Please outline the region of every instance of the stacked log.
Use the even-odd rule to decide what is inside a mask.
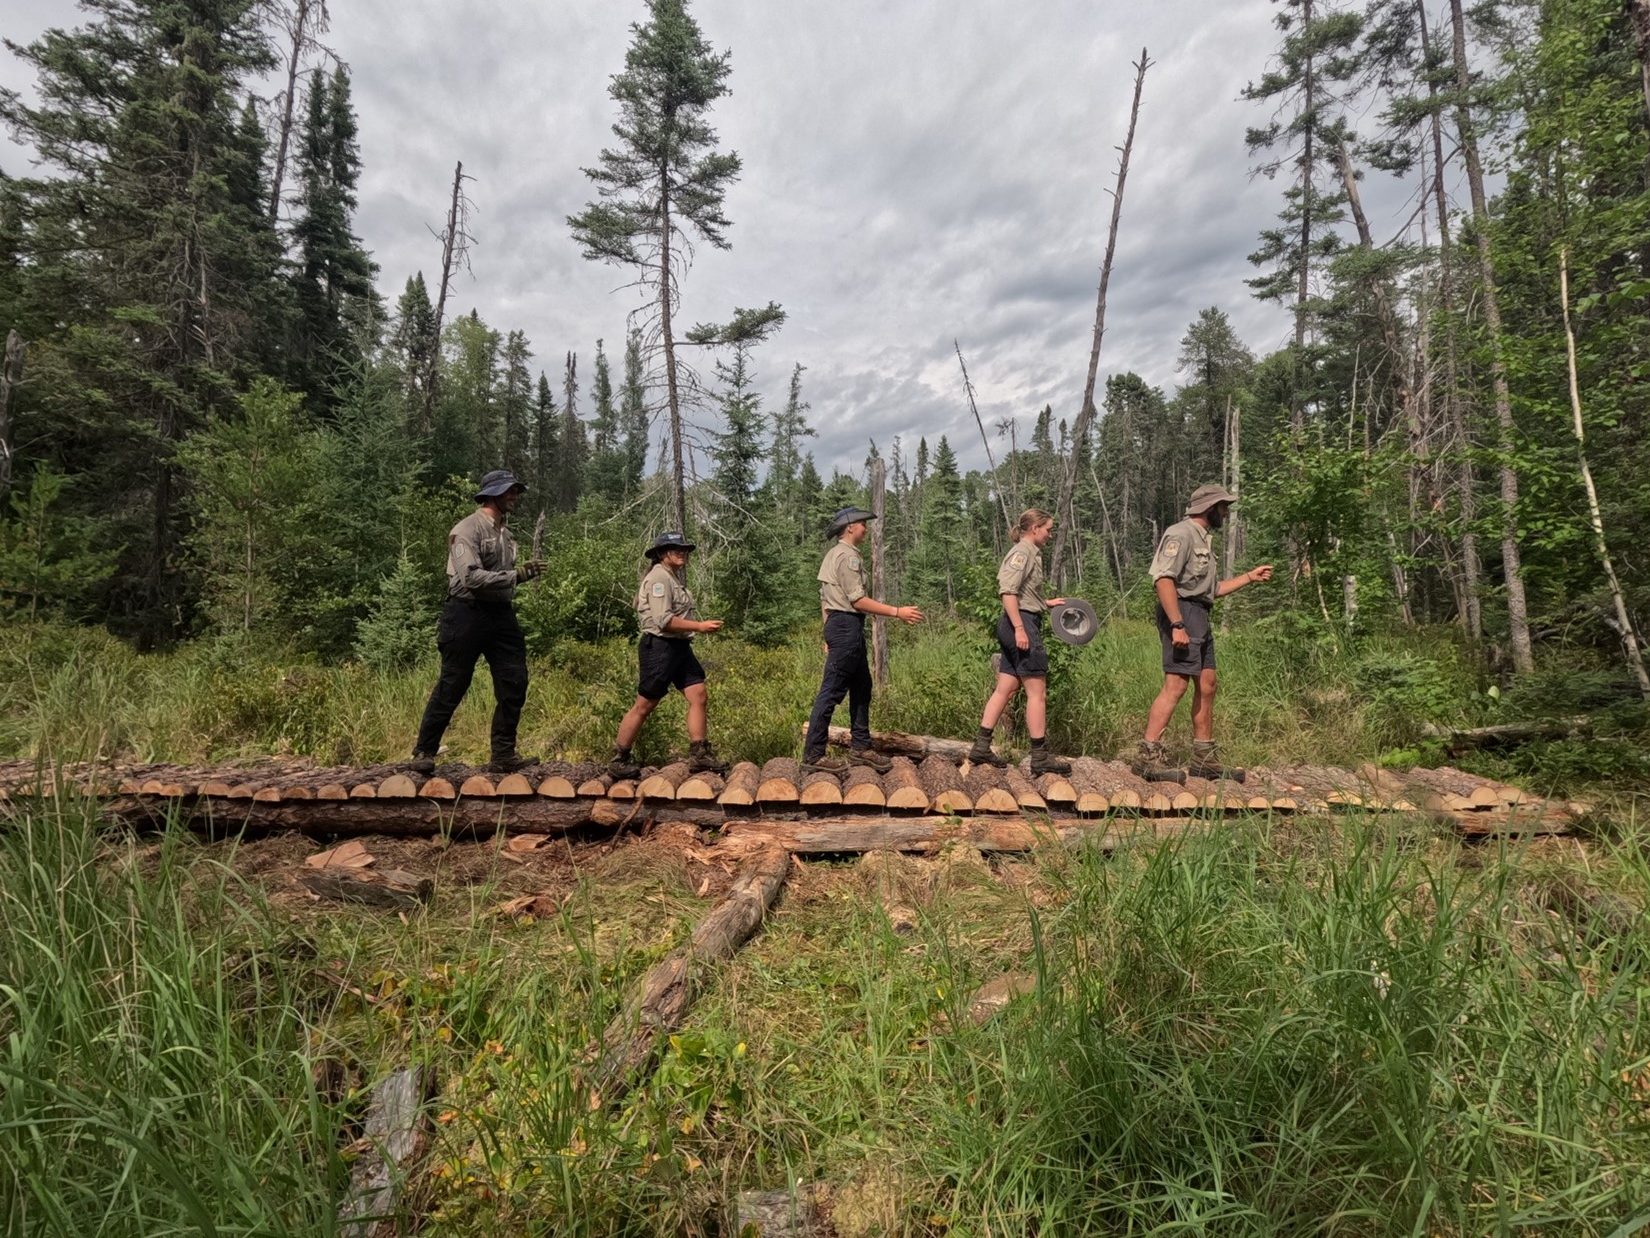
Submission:
[[[836,775],[826,772],[813,772],[805,776],[800,791],[800,802],[805,805],[812,806],[840,805],[843,801],[842,789]]]
[[[1077,791],[1067,776],[1053,774],[1031,775],[1029,758],[1021,763],[1020,772],[1033,783],[1037,791],[1053,811],[1076,811]]]
[[[761,782],[760,770],[753,762],[739,762],[734,765],[727,777],[726,784],[718,800],[721,805],[737,807],[754,805]]]
[[[988,765],[978,765],[972,767],[964,777],[964,791],[972,802],[974,811],[980,813],[1017,813],[1021,808],[1015,796],[1008,788],[1002,772]]]
[[[1001,772],[1006,786],[1014,796],[1021,810],[1027,812],[1047,812],[1048,803],[1027,776],[1017,767],[1010,766]]]
[[[722,775],[707,771],[689,775],[677,788],[676,797],[678,801],[714,802],[724,792],[726,784]]]
[[[677,787],[689,778],[689,770],[686,762],[676,762],[654,770],[652,774],[641,781],[637,788],[639,796],[644,799],[671,802],[675,801]]]
[[[917,768],[910,759],[903,757],[894,757],[889,770],[882,776],[887,808],[926,811],[930,806],[929,797],[918,774]]]
[[[762,768],[756,799],[757,804],[778,803],[796,803],[800,798],[801,767],[795,758],[778,757],[769,760]]]
[[[1077,812],[1084,815],[1105,814],[1112,806],[1107,780],[1102,777],[1103,763],[1093,758],[1080,757],[1073,760],[1070,780],[1077,794],[1075,807]]]
[[[878,809],[885,806],[887,801],[881,778],[873,769],[855,766],[849,769],[844,781],[843,804]]]
[[[933,755],[924,758],[918,768],[918,777],[934,811],[946,813],[970,813],[973,809],[973,803],[966,791],[957,766],[945,757]]]
[[[914,764],[929,756],[938,756],[958,764],[966,760],[971,743],[967,741],[898,732],[873,732],[871,738],[872,749],[891,757],[902,756],[911,759]],[[850,728],[833,726],[829,730],[828,741],[832,746],[850,748],[852,744]]]

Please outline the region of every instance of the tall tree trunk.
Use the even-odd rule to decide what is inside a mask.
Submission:
[[[1387,353],[1390,378],[1399,413],[1404,420],[1412,453],[1421,451],[1419,420],[1413,397],[1413,393],[1404,376],[1405,357],[1401,345],[1397,320],[1386,288],[1379,279],[1370,279],[1369,286]],[[1343,140],[1337,152],[1339,169],[1359,239],[1359,248],[1367,255],[1373,255],[1375,248],[1372,233],[1362,207],[1349,151]]]
[[[1586,493],[1596,552],[1612,596],[1619,632],[1628,664],[1638,683],[1642,696],[1650,700],[1650,679],[1607,543],[1600,505],[1586,449],[1582,407],[1579,390],[1575,336],[1570,318],[1567,249],[1560,249],[1560,284],[1562,317],[1565,331],[1568,385],[1579,468]]]
[[[960,343],[954,338],[954,345],[962,372],[966,395],[981,436],[988,463],[991,469],[992,485],[997,494],[1000,508],[1006,525],[1012,527],[1015,521],[1010,512],[1007,496],[998,470],[975,398],[973,389],[960,348]]]
[[[21,336],[14,328],[7,331],[3,362],[0,366],[0,503],[4,502],[12,481],[13,471],[13,457],[11,427],[13,400],[22,383],[25,346]]]
[[[1073,498],[1080,456],[1084,454],[1087,435],[1095,416],[1094,393],[1103,338],[1108,284],[1114,256],[1127,173],[1136,129],[1145,73],[1151,64],[1144,47],[1138,62],[1127,135],[1121,151],[1106,249],[1101,268],[1095,324],[1082,406],[1071,436],[1069,454],[1062,471],[1058,501],[1055,513],[1057,523],[1050,563],[1050,578],[1060,581],[1065,553],[1075,520]]]
[[[1518,536],[1517,509],[1520,482],[1513,460],[1516,435],[1502,343],[1502,326],[1496,276],[1489,233],[1490,220],[1469,95],[1470,88],[1462,0],[1450,0],[1453,29],[1453,46],[1456,90],[1456,119],[1470,188],[1485,322],[1491,345],[1491,375],[1497,417],[1502,523],[1502,554],[1513,670],[1523,675],[1533,671],[1534,663]]]
[[[1650,116],[1650,0],[1626,0],[1626,8],[1633,30],[1641,67],[1641,81],[1647,115]]]
[[[1430,125],[1434,157],[1431,187],[1440,235],[1440,306],[1445,326],[1444,400],[1446,413],[1460,455],[1459,498],[1462,529],[1460,540],[1460,586],[1463,599],[1462,620],[1473,642],[1482,639],[1481,563],[1476,532],[1476,484],[1469,427],[1461,405],[1454,297],[1454,261],[1444,171],[1446,165],[1443,141],[1442,105],[1436,83],[1429,74]],[[1423,64],[1432,62],[1425,0],[1417,0]]]
[[[1302,31],[1308,46],[1303,72],[1304,112],[1307,118],[1304,128],[1301,168],[1301,214],[1296,305],[1294,315],[1294,352],[1292,368],[1290,420],[1292,434],[1298,438],[1304,429],[1304,403],[1302,399],[1300,370],[1304,360],[1309,279],[1312,213],[1311,208],[1312,177],[1315,158],[1314,58],[1310,49],[1310,33],[1313,21],[1313,0],[1302,0]]]
[[[887,597],[883,530],[886,508],[886,471],[884,461],[879,457],[872,460],[870,466],[870,488],[871,510],[876,518],[871,524],[872,554],[872,596],[881,599]],[[872,671],[876,685],[883,688],[888,682],[888,649],[886,620],[882,615],[872,616]]]
[[[445,309],[454,263],[463,260],[469,238],[464,228],[464,210],[462,161],[458,161],[455,166],[447,224],[444,232],[441,274],[429,341],[422,407],[419,429],[421,434],[431,433],[439,373],[440,343]]]
[[[318,9],[321,21],[325,22],[324,2],[318,5],[315,0],[297,0],[290,29],[291,43],[287,64],[288,74],[277,141],[268,214],[270,220],[275,221],[278,217],[289,145],[293,125],[297,79],[304,51],[313,40],[309,28],[309,20],[312,10]]]
[[[673,282],[670,266],[671,221],[668,166],[660,168],[661,249],[659,263],[659,297],[672,453],[673,509],[678,530],[687,537],[685,499],[685,479],[682,440],[682,427],[671,314],[671,298]]]

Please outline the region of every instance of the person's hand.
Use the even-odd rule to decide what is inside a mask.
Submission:
[[[1023,626],[1015,629],[1015,644],[1017,649],[1023,652],[1028,650],[1030,646],[1029,637]]]
[[[523,582],[532,580],[542,574],[545,564],[540,560],[530,560],[518,566],[517,571],[518,581]]]
[[[1273,574],[1273,566],[1269,564],[1264,564],[1251,569],[1248,576],[1251,581],[1264,582],[1271,581]]]
[[[697,630],[702,633],[713,633],[718,631],[723,627],[724,621],[718,620],[707,620],[699,622]]]
[[[1047,600],[1047,605],[1050,607],[1062,606],[1066,603],[1067,599],[1063,598],[1053,598]]]
[[[1182,627],[1176,627],[1171,630],[1171,640],[1173,645],[1180,648],[1187,648],[1190,644],[1190,639],[1186,630]]]
[[[896,608],[895,617],[907,624],[913,625],[924,621],[924,616],[920,609],[914,606],[903,606]]]

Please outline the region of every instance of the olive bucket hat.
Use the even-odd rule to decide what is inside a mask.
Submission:
[[[523,491],[527,489],[526,485],[518,480],[510,470],[492,470],[484,475],[475,496],[475,501],[479,503],[488,498],[501,496],[518,487]]]
[[[695,544],[688,541],[680,531],[666,531],[658,535],[653,544],[644,552],[649,561],[657,563],[664,552],[671,549],[676,549],[691,552],[696,548]]]
[[[876,519],[875,514],[862,508],[851,506],[837,511],[831,520],[827,530],[827,537],[833,537],[838,535],[847,527],[852,524]]]
[[[1194,490],[1185,510],[1187,516],[1199,516],[1220,503],[1236,503],[1237,497],[1218,484],[1205,484]]]

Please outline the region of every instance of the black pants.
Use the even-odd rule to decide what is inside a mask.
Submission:
[[[849,699],[853,748],[870,748],[871,742],[869,719],[873,685],[868,658],[862,614],[833,611],[826,616],[824,634],[828,650],[821,686],[810,716],[804,752],[804,759],[817,759],[825,754],[831,717],[845,696]]]
[[[492,678],[496,703],[491,730],[491,752],[495,757],[514,753],[521,710],[525,702],[528,679],[525,640],[510,603],[482,603],[450,599],[445,603],[438,626],[438,646],[441,656],[441,673],[424,712],[415,751],[434,756],[453,714],[469,688],[478,658],[486,658]]]

